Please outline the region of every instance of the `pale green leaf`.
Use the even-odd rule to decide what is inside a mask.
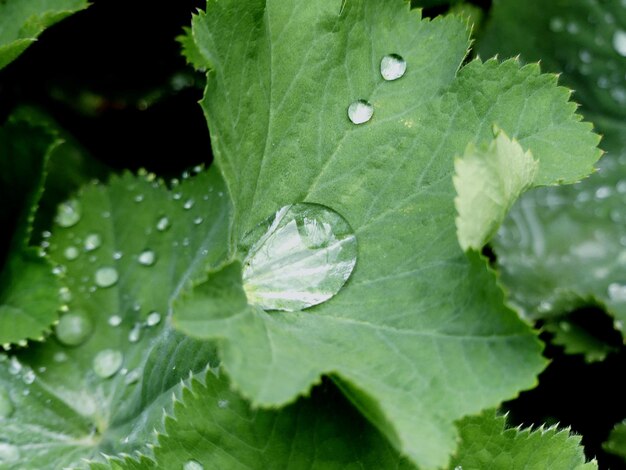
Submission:
[[[598,173],[570,188],[543,188],[531,191],[515,206],[494,243],[503,282],[511,293],[511,298],[529,318],[550,318],[557,317],[581,305],[603,303],[616,318],[620,330],[626,318],[626,119],[626,89],[623,82],[626,71],[625,49],[619,43],[626,28],[626,10],[619,0],[603,2],[579,0],[532,1],[500,0],[494,4],[491,22],[480,45],[480,53],[486,57],[497,53],[505,57],[521,53],[524,60],[541,60],[545,67],[553,71],[562,71],[561,80],[576,89],[576,96],[587,119],[592,120],[604,137],[600,146],[608,152],[601,160]]]
[[[599,154],[589,123],[581,123],[566,89],[556,87],[556,76],[541,75],[538,66],[520,67],[517,62],[473,61],[461,68],[468,50],[468,32],[463,19],[453,16],[425,21],[402,0],[368,1],[237,1],[208,2],[207,11],[194,17],[192,37],[210,70],[203,106],[209,123],[216,162],[224,174],[235,208],[232,238],[233,261],[221,271],[214,270],[174,307],[174,322],[189,335],[219,339],[221,356],[235,387],[255,405],[274,406],[291,402],[326,373],[401,452],[425,468],[445,465],[456,444],[455,420],[497,403],[534,384],[534,375],[544,366],[534,334],[503,305],[503,295],[481,258],[464,256],[455,236],[453,161],[471,143],[490,142],[496,124],[539,161],[536,184],[574,181],[589,173]],[[321,204],[339,213],[355,231],[359,253],[353,275],[334,298],[308,309],[292,313],[266,312],[243,304],[240,263],[248,253],[237,248],[247,233],[285,205],[303,202]],[[381,58],[393,52],[407,61],[406,74],[393,82],[384,81],[380,72]],[[354,125],[346,115],[349,105],[363,99],[373,106],[373,118],[362,125]],[[297,277],[283,289],[296,289]],[[230,290],[212,288],[218,280]]]
[[[29,469],[83,467],[87,465],[83,459],[103,460],[101,453],[112,455],[137,451],[150,454],[147,445],[156,440],[152,430],[161,428],[164,409],[172,407],[172,395],[181,390],[181,381],[217,363],[213,344],[194,340],[172,330],[169,319],[170,305],[185,283],[194,277],[205,264],[219,263],[227,248],[230,205],[221,179],[215,171],[208,171],[172,185],[171,191],[153,175],[113,177],[107,186],[96,184],[89,185],[73,198],[80,217],[73,226],[55,226],[49,241],[49,257],[57,266],[65,286],[62,295],[68,306],[53,334],[46,342],[0,356],[0,444],[17,452],[18,458],[4,463],[3,468],[24,470]],[[107,349],[110,358],[121,357],[121,363],[99,363]],[[63,319],[78,316],[84,320],[75,327]]]
[[[561,430],[555,427],[535,429],[505,429],[505,418],[496,416],[492,410],[476,417],[466,418],[459,423],[461,440],[458,454],[452,459],[454,468],[465,470],[480,470],[484,469],[497,470],[581,470],[598,468],[594,461],[586,463],[579,436],[571,435],[568,430]]]
[[[529,151],[525,153],[517,141],[511,140],[501,131],[497,131],[493,141],[487,146],[477,147],[470,142],[463,156],[455,160],[455,174],[453,180],[457,195],[455,202],[458,214],[456,220],[457,234],[461,247],[465,250],[469,249],[480,250],[496,232],[512,205],[523,192],[531,186],[537,173],[538,165]]]
[[[619,456],[626,459],[626,422],[622,422],[617,424],[611,431],[610,435],[608,437],[607,441],[603,443],[603,448],[608,452]]]
[[[90,5],[87,0],[5,0],[0,3],[0,70],[14,60],[27,48],[36,41],[38,36],[48,27],[74,13],[86,8]]]

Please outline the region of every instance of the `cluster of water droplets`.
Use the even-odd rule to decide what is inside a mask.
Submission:
[[[400,55],[394,53],[385,55],[380,62],[380,74],[385,81],[393,81],[402,77],[406,73],[407,63]],[[372,118],[374,111],[374,107],[370,102],[364,99],[358,99],[350,104],[347,111],[350,121],[357,125],[368,122]]]

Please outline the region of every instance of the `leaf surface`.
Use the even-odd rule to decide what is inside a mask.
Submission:
[[[538,189],[529,193],[515,206],[494,243],[502,273],[502,280],[511,292],[511,298],[529,318],[552,318],[570,311],[578,306],[601,303],[615,316],[621,329],[626,318],[626,129],[626,89],[623,84],[626,73],[626,45],[619,45],[626,40],[626,10],[618,0],[606,2],[586,1],[523,2],[501,0],[494,5],[491,22],[480,44],[480,53],[486,57],[497,53],[505,57],[521,53],[525,61],[541,60],[550,71],[563,71],[562,80],[574,89],[586,118],[594,122],[599,132],[605,135],[600,146],[608,152],[600,161],[597,173],[572,187]]]
[[[560,430],[555,427],[533,430],[505,429],[505,417],[497,416],[491,410],[477,417],[465,418],[459,425],[461,440],[458,454],[453,459],[453,465],[464,470],[492,469],[496,470],[547,469],[564,470],[593,469],[598,467],[595,461],[586,463],[579,436],[570,435],[569,430]]]
[[[455,16],[426,21],[401,1],[256,1],[250,2],[208,2],[207,12],[193,17],[194,63],[199,52],[210,69],[203,106],[210,126],[214,154],[231,193],[235,211],[231,241],[235,259],[222,269],[207,273],[207,278],[175,305],[174,325],[192,336],[220,339],[220,354],[235,387],[256,405],[273,406],[288,404],[326,373],[401,452],[426,469],[445,465],[455,446],[455,420],[501,401],[534,384],[534,376],[543,366],[535,336],[503,304],[502,294],[481,258],[463,255],[455,235],[453,160],[471,143],[490,142],[495,124],[539,160],[537,184],[575,181],[589,172],[599,155],[590,125],[581,123],[566,89],[556,87],[556,76],[540,75],[538,65],[521,68],[516,62],[474,61],[461,68],[469,44],[465,21]],[[282,207],[302,202],[320,204],[338,212],[354,230],[358,245],[357,265],[346,285],[329,301],[297,313],[268,312],[246,305],[240,267],[247,254],[236,249],[249,231]],[[408,63],[405,75],[392,82],[384,81],[380,72],[381,59],[388,54],[398,54]],[[360,126],[348,119],[347,108],[357,100],[365,100],[373,106],[373,118]],[[219,282],[231,288],[216,292],[211,283]]]
[[[64,286],[62,296],[68,306],[47,342],[0,356],[0,443],[13,452],[2,468],[27,469],[85,467],[84,459],[102,459],[100,453],[116,455],[121,452],[150,451],[145,445],[154,441],[153,429],[162,427],[163,410],[172,407],[172,396],[181,390],[181,381],[217,363],[213,344],[187,338],[171,329],[169,319],[170,303],[179,291],[205,264],[218,263],[226,254],[230,207],[221,178],[215,171],[208,171],[174,185],[171,191],[151,175],[137,178],[130,175],[112,178],[108,185],[89,184],[73,199],[79,218],[70,226],[55,225],[49,241],[49,257],[58,266]],[[81,317],[82,323],[66,320]]]
[[[24,50],[30,46],[45,29],[70,15],[88,7],[89,3],[85,0],[6,0],[0,3],[0,70],[17,58]]]

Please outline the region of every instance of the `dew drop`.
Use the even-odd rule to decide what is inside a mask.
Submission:
[[[203,222],[203,218],[201,217],[196,217],[193,222],[194,222],[195,225],[198,225],[202,223]]]
[[[86,236],[84,243],[84,247],[86,251],[92,251],[100,247],[102,243],[102,241],[100,235],[96,234],[90,234]]]
[[[183,464],[183,470],[204,470],[204,466],[202,464],[195,460],[189,460]]]
[[[58,363],[62,363],[66,361],[67,361],[68,357],[66,353],[62,351],[58,351],[60,352],[56,352],[53,356],[53,360]]]
[[[11,375],[16,375],[21,371],[23,366],[15,356],[12,356],[9,362],[9,366],[8,370]]]
[[[346,220],[336,212],[322,205],[307,203],[301,203],[283,207],[256,227],[244,237],[240,245],[240,251],[247,254],[244,261],[243,272],[244,287],[249,303],[260,306],[264,309],[292,311],[299,310],[324,302],[337,294],[352,273],[357,257],[357,244],[355,235]]]
[[[129,333],[128,338],[128,339],[131,343],[135,343],[139,341],[141,336],[141,325],[142,324],[136,323],[133,327]]]
[[[36,377],[35,373],[32,369],[28,369],[23,373],[22,378],[23,382],[27,385],[31,384],[35,381]]]
[[[138,261],[141,265],[146,266],[151,266],[155,264],[156,258],[155,252],[151,250],[144,250],[138,257]]]
[[[554,32],[559,32],[563,31],[564,27],[564,23],[562,19],[559,17],[552,17],[550,21],[550,29]]]
[[[390,54],[383,57],[381,61],[380,68],[380,72],[382,76],[385,80],[390,81],[395,80],[401,78],[404,74],[406,70],[407,65],[405,60],[399,55],[395,54]]]
[[[68,246],[64,251],[64,256],[67,260],[71,261],[77,259],[79,255],[79,249],[74,246]]]
[[[161,320],[161,316],[158,312],[154,311],[150,313],[149,314],[146,319],[146,325],[150,327],[159,324]]]
[[[619,55],[626,57],[626,31],[618,29],[614,34],[612,42],[614,48]]]
[[[189,199],[183,204],[183,208],[187,210],[191,209],[194,206],[195,202],[193,199]]]
[[[119,326],[122,322],[122,317],[118,315],[112,315],[108,320],[108,324],[113,327],[115,327]]]
[[[87,314],[81,311],[75,311],[63,315],[56,326],[55,331],[57,338],[62,344],[69,346],[76,346],[82,344],[90,336],[93,331],[93,323]]]
[[[95,272],[94,279],[97,286],[105,288],[112,286],[116,283],[119,277],[116,269],[112,267],[102,267]]]
[[[591,54],[588,50],[584,50],[584,49],[579,52],[579,57],[581,61],[588,64],[589,63],[592,61],[592,56]]]
[[[99,352],[95,357],[93,361],[93,370],[100,378],[108,378],[116,374],[121,367],[123,362],[123,354],[119,351],[110,349],[106,349]]]
[[[137,383],[141,376],[141,370],[139,369],[135,369],[131,371],[125,376],[124,383],[127,385]]]
[[[20,458],[20,453],[18,447],[14,445],[4,441],[0,441],[0,463],[6,463],[17,462]]]
[[[169,219],[165,216],[162,216],[157,222],[156,226],[157,230],[162,232],[166,230],[170,227],[170,223]]]
[[[58,208],[56,216],[55,221],[59,226],[64,227],[70,227],[76,224],[80,220],[81,214],[81,208],[80,203],[76,200],[72,199],[60,204]]]
[[[357,100],[349,105],[348,110],[348,116],[351,121],[355,124],[361,124],[366,122],[370,120],[373,114],[373,107],[370,103],[365,100]]]
[[[626,302],[626,286],[618,283],[611,283],[608,288],[608,294],[610,299],[615,302]]]
[[[228,407],[229,405],[229,400],[223,399],[218,400],[218,404],[217,402],[219,408],[224,409]]]
[[[8,392],[5,388],[0,388],[0,421],[7,418],[11,416],[15,409],[12,401]]]
[[[123,257],[123,253],[120,251],[116,251],[112,254],[112,258],[115,260],[119,260]]]
[[[142,202],[144,200],[144,196],[143,194],[139,194],[134,197],[134,201],[138,203]]]

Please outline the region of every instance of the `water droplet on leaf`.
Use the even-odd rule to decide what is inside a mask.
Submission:
[[[621,30],[617,30],[614,34],[612,43],[614,48],[619,55],[626,57],[626,31]]]
[[[146,266],[151,266],[155,263],[156,259],[156,256],[154,251],[150,250],[144,250],[138,257],[138,261],[141,265]]]
[[[118,326],[122,323],[122,319],[121,316],[117,315],[112,315],[108,320],[108,324],[113,327],[117,327]]]
[[[195,460],[189,460],[183,464],[183,470],[204,470],[204,466]]]
[[[169,219],[165,216],[162,216],[157,222],[156,227],[158,231],[164,231],[168,229],[170,227],[170,223]]]
[[[615,302],[626,302],[626,286],[618,283],[611,283],[608,288],[608,294],[611,300]]]
[[[14,411],[14,406],[9,394],[7,390],[3,388],[0,388],[0,421],[11,416]]]
[[[150,327],[159,324],[161,320],[161,316],[158,312],[154,311],[147,316],[146,321],[146,325]]]
[[[70,227],[76,224],[80,220],[81,214],[81,208],[80,203],[76,200],[69,200],[59,205],[55,221],[59,226],[64,227]]]
[[[183,208],[187,210],[191,209],[194,206],[195,202],[193,199],[189,199],[183,204]]]
[[[404,74],[406,70],[407,65],[405,60],[399,55],[395,54],[390,54],[383,57],[381,61],[380,67],[380,71],[382,76],[385,80],[390,81],[395,80],[401,78]]]
[[[349,105],[348,110],[348,116],[351,121],[355,124],[361,124],[366,122],[370,120],[373,114],[373,107],[370,103],[365,100],[357,100]]]
[[[84,246],[86,251],[92,251],[96,249],[101,246],[102,242],[100,235],[96,234],[88,234],[85,239]]]
[[[62,344],[70,346],[76,346],[82,344],[91,334],[93,330],[93,323],[86,313],[80,311],[76,311],[62,315],[55,329],[57,338]]]
[[[292,311],[299,310],[324,302],[338,293],[353,271],[357,256],[357,244],[355,235],[346,220],[332,209],[316,204],[302,203],[283,207],[247,234],[241,242],[240,250],[247,253],[243,269],[243,284],[249,303],[260,306],[264,309]]]
[[[95,357],[93,361],[93,370],[100,378],[108,378],[114,375],[121,368],[123,361],[123,354],[119,351],[110,349],[106,349],[99,352]]]
[[[116,269],[112,267],[102,267],[96,271],[94,278],[96,285],[103,288],[113,286],[117,281],[119,277]]]
[[[135,343],[138,342],[141,336],[141,325],[137,322],[133,327],[129,333],[128,338],[128,339],[131,343]]]
[[[64,251],[64,256],[67,260],[71,261],[77,259],[79,255],[79,249],[74,246],[68,246]]]

